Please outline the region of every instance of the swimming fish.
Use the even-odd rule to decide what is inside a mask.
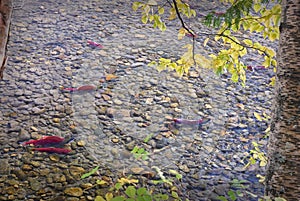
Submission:
[[[67,88],[61,87],[61,90],[70,92],[81,91],[91,91],[96,90],[96,86],[90,85],[83,85],[85,86],[81,86],[77,88],[70,87],[72,88]]]
[[[45,147],[43,148],[34,148],[31,150],[36,151],[43,152],[52,153],[63,154],[67,154],[72,151],[69,149],[61,148],[49,147]]]
[[[64,141],[65,139],[61,137],[57,136],[45,136],[41,138],[36,140],[30,140],[22,143],[23,147],[24,146],[31,144],[35,146],[49,146],[53,145],[58,144]]]
[[[87,43],[91,46],[101,48],[102,48],[104,47],[100,44],[90,40],[87,40]]]
[[[262,70],[267,68],[264,66],[246,66],[246,69],[251,71],[256,70]]]

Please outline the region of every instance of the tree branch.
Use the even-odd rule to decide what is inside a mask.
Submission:
[[[186,26],[180,14],[177,4],[176,0],[173,0],[174,7],[177,15],[181,23],[182,27],[186,30],[192,35],[193,41],[193,50],[192,48],[193,53],[193,57],[194,65],[196,65],[195,56],[194,58],[195,54],[195,38],[196,36],[192,30],[187,27]]]

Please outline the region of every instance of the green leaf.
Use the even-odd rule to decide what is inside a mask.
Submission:
[[[276,197],[275,200],[276,201],[286,201],[286,199],[280,197]]]
[[[164,14],[164,8],[162,7],[161,6],[158,10],[158,12],[160,15]]]
[[[112,197],[113,199],[113,194],[109,192],[110,193],[106,193],[105,197],[107,201],[111,201]]]
[[[137,11],[138,8],[142,6],[142,3],[138,2],[134,2],[132,5],[132,9],[135,11]]]
[[[116,190],[120,190],[122,188],[122,184],[118,182],[118,183],[115,184],[115,188]]]
[[[103,180],[98,180],[95,182],[99,185],[109,184],[108,183],[108,182]]]
[[[128,197],[133,198],[134,198],[136,194],[136,190],[134,186],[128,186],[126,189],[125,193]]]
[[[218,196],[217,199],[219,199],[221,201],[228,201],[226,197],[224,196]]]
[[[96,201],[107,201],[101,196],[95,196],[97,197],[93,200]]]
[[[151,140],[154,134],[152,133],[148,135],[147,135],[145,139],[142,141],[145,143],[149,142],[150,138]]]
[[[157,66],[157,62],[153,61],[149,63],[148,66],[152,67],[153,66]]]
[[[236,72],[232,73],[231,81],[232,80],[234,82],[238,82],[238,77],[239,79],[237,72]]]
[[[235,201],[237,199],[234,191],[230,190],[228,191],[228,195],[232,201]]]
[[[237,196],[242,197],[245,195],[239,190],[236,190],[236,192]]]
[[[143,14],[141,20],[145,25],[148,21],[148,16],[144,14],[144,16]]]
[[[253,7],[256,13],[257,12],[261,9],[261,3],[256,3]]]
[[[137,195],[141,196],[144,195],[149,195],[149,194],[146,188],[142,187],[142,188],[137,189]]]
[[[167,200],[169,199],[169,196],[165,194],[157,194],[153,195],[154,200],[158,201]]]
[[[246,45],[251,46],[253,45],[253,41],[249,39],[246,39],[242,41],[246,44]]]
[[[118,196],[113,198],[109,201],[124,201],[127,199],[123,196]]]
[[[178,192],[172,191],[171,194],[173,198],[178,199],[179,197],[177,193]]]
[[[154,185],[155,183],[155,185],[163,183],[163,180],[151,180]]]
[[[89,172],[82,175],[81,178],[82,179],[84,179],[90,176],[95,173],[96,173],[99,168],[99,166],[96,167]]]

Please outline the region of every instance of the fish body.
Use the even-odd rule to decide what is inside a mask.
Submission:
[[[50,153],[65,154],[69,154],[67,153],[71,152],[71,150],[63,148],[47,147],[43,147],[45,148],[35,148],[31,149],[34,151],[45,152]]]
[[[90,46],[102,48],[104,47],[100,44],[90,40],[87,40],[87,42]]]
[[[246,66],[246,69],[251,71],[258,70],[263,70],[267,68],[264,66]]]
[[[192,125],[201,125],[206,123],[210,121],[210,119],[206,118],[201,119],[197,120],[180,119],[175,118],[172,120],[177,124]]]
[[[40,139],[36,140],[30,140],[21,144],[24,146],[31,144],[35,146],[48,146],[58,144],[64,141],[64,138],[57,136],[45,136]]]
[[[73,92],[80,91],[91,91],[96,89],[96,86],[90,85],[83,85],[85,86],[81,86],[77,88],[71,88],[73,87],[69,88],[62,88],[63,91]]]
[[[92,85],[87,85],[79,87],[78,86],[77,91],[91,91],[96,89],[96,87]]]
[[[61,90],[73,92],[79,90],[76,88],[64,88]]]

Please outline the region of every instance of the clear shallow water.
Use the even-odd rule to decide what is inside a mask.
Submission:
[[[186,183],[190,182],[193,176],[198,175],[198,181],[207,179],[210,186],[218,186],[217,182],[213,183],[214,179],[226,182],[235,177],[248,178],[248,173],[241,172],[243,154],[251,149],[251,140],[256,138],[266,127],[265,123],[257,122],[253,116],[253,111],[262,112],[269,109],[270,103],[268,93],[272,90],[266,85],[267,79],[261,72],[249,73],[249,84],[244,88],[237,84],[232,84],[226,77],[219,78],[207,70],[202,70],[201,75],[206,82],[204,87],[197,77],[179,78],[171,72],[159,72],[145,65],[150,61],[163,55],[176,58],[184,50],[179,47],[176,35],[176,27],[172,27],[163,34],[141,24],[137,14],[125,15],[124,7],[119,7],[117,3],[96,1],[71,3],[45,1],[25,4],[22,10],[16,11],[9,48],[10,60],[0,89],[1,99],[1,129],[5,131],[1,136],[1,142],[13,144],[20,140],[45,135],[56,135],[65,136],[73,133],[77,141],[83,140],[87,149],[101,165],[109,166],[114,172],[131,171],[133,167],[141,167],[148,170],[155,166],[166,172],[170,169],[177,169],[184,174]],[[175,130],[169,127],[172,118],[198,119],[205,116],[212,120],[200,129],[194,126],[179,127]],[[67,94],[60,91],[58,86],[77,87],[92,84],[102,89],[89,92]],[[150,153],[148,161],[136,160],[130,152],[135,145],[145,148]],[[102,50],[89,47],[86,43],[86,39],[92,39],[105,45]],[[103,83],[98,81],[111,71],[119,77],[114,80]],[[120,15],[111,15],[110,6],[115,6]],[[152,133],[154,138],[148,144],[142,141]],[[251,139],[245,143],[240,140],[241,135],[246,139]],[[251,178],[257,188],[263,187]],[[74,123],[76,132],[68,127]],[[103,94],[109,96],[109,100],[104,100]],[[201,90],[205,91],[206,95],[199,95]],[[20,135],[22,128],[26,136]],[[33,132],[32,127],[36,128],[39,132]],[[7,140],[7,132],[11,138]],[[200,187],[194,189],[201,192]],[[86,6],[77,6],[82,3]],[[242,104],[244,109],[237,105]],[[181,43],[189,42],[188,39]],[[203,51],[199,42],[199,48]]]

